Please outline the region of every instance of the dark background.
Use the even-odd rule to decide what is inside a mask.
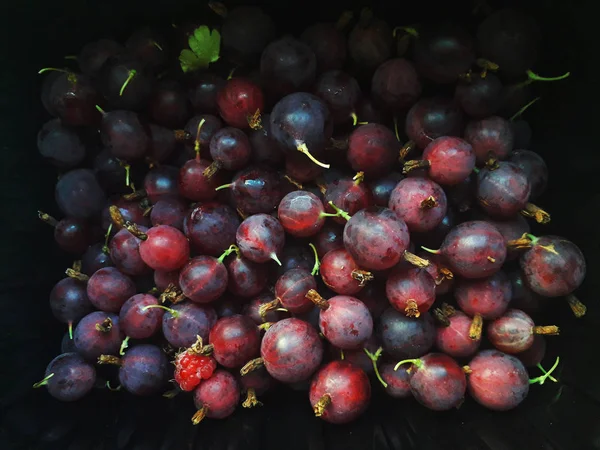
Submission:
[[[598,139],[597,21],[589,1],[559,1],[519,2],[540,20],[544,33],[544,53],[535,71],[553,76],[571,70],[569,81],[541,87],[542,99],[527,115],[534,131],[532,149],[542,154],[550,167],[551,184],[538,203],[553,214],[545,233],[566,235],[584,250],[588,264],[588,278],[576,294],[588,305],[588,315],[576,321],[565,302],[555,299],[547,309],[544,321],[560,325],[562,334],[550,342],[548,361],[560,354],[559,383],[534,386],[527,401],[512,413],[491,413],[469,400],[457,411],[436,414],[410,402],[398,402],[376,394],[369,410],[358,422],[347,426],[331,426],[313,418],[305,393],[284,391],[267,398],[263,409],[241,410],[227,421],[206,421],[195,428],[188,424],[193,410],[188,399],[134,399],[125,394],[98,391],[76,405],[55,403],[43,389],[34,392],[30,386],[41,378],[47,363],[58,353],[64,328],[52,318],[47,303],[48,292],[71,262],[55,248],[51,228],[37,220],[36,211],[57,212],[52,193],[57,173],[37,155],[36,133],[47,117],[39,99],[41,79],[36,73],[41,67],[63,65],[64,55],[77,54],[82,43],[105,36],[123,40],[138,25],[166,26],[183,18],[216,19],[202,1],[29,0],[0,6],[0,29],[2,33],[2,65],[0,69],[0,264],[0,393],[0,449],[24,448],[93,449],[137,448],[142,449],[338,449],[356,448],[367,449],[577,449],[600,448],[599,311],[596,295],[600,290],[600,232],[596,220],[600,203]],[[335,21],[342,9],[358,10],[364,5],[357,2],[291,2],[279,0],[262,2],[283,32],[300,33],[306,26],[320,20]],[[377,1],[369,5],[393,26],[448,17],[470,23],[471,2],[421,2]],[[494,7],[508,2],[489,2]],[[242,2],[226,2],[229,7]]]

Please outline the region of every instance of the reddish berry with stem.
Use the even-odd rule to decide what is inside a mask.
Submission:
[[[404,313],[409,317],[414,317],[418,318],[423,313],[429,310],[436,298],[436,285],[434,280],[427,270],[418,268],[411,268],[407,270],[403,269],[397,269],[387,278],[386,285],[386,295],[391,305],[397,310]]]
[[[502,234],[492,225],[482,221],[469,221],[456,226],[445,238],[439,250],[432,250],[422,247],[431,253],[442,255],[448,263],[453,273],[469,279],[482,278],[493,275],[501,268],[506,258],[506,246]]]
[[[149,228],[144,234],[146,238],[142,238],[139,249],[141,257],[147,265],[153,269],[168,272],[178,270],[188,261],[190,254],[189,244],[187,239],[181,231],[174,227],[167,225],[159,225]]]
[[[243,376],[238,376],[238,382],[246,394],[246,400],[241,404],[245,408],[249,408],[257,406],[262,406],[262,402],[259,401],[257,397],[266,393],[273,384],[273,378],[271,377],[263,366]]]
[[[145,125],[138,114],[132,111],[118,110],[106,112],[99,109],[102,114],[102,120],[100,126],[100,137],[104,146],[116,157],[126,161],[131,161],[142,158],[146,153],[150,145],[150,141]]]
[[[183,232],[183,223],[185,218],[188,214],[188,203],[179,197],[172,197],[170,198],[163,198],[153,205],[150,214],[150,219],[152,226],[165,225],[171,226]]]
[[[111,354],[116,355],[119,350],[123,337],[120,329],[118,316],[112,313],[96,312],[92,312],[81,319],[74,331],[74,341],[77,352],[82,355],[85,359],[92,361],[97,359],[101,354]]]
[[[376,332],[386,355],[396,359],[407,358],[416,358],[428,352],[434,345],[436,332],[433,320],[431,316],[428,312],[423,314],[418,318],[407,317],[405,313],[400,312],[390,307],[384,311],[379,320],[377,325]]]
[[[436,347],[445,354],[458,359],[472,357],[477,351],[481,343],[480,337],[475,339],[470,338],[470,331],[473,319],[460,311],[452,311],[452,314],[445,315],[448,321],[447,326],[437,326]]]
[[[427,232],[432,230],[440,224],[447,212],[447,201],[446,196],[442,188],[436,183],[426,178],[406,178],[399,182],[392,192],[389,202],[389,208],[397,214],[406,224],[411,232]]]
[[[448,136],[443,136],[435,139],[426,146],[424,151],[420,160],[414,160],[408,161],[404,164],[403,173],[409,173],[415,169],[423,168],[427,170],[427,174],[429,178],[440,185],[445,186],[454,186],[459,185],[469,178],[475,166],[475,156],[472,146],[466,141],[458,137]]]
[[[447,294],[454,288],[454,274],[448,269],[447,264],[444,260],[444,258],[439,255],[435,255],[424,251],[421,251],[416,254],[420,257],[429,261],[429,265],[424,268],[431,276],[435,283],[435,292],[436,296]]]
[[[369,379],[363,370],[346,361],[333,361],[321,368],[315,375],[311,383],[309,391],[309,399],[315,415],[330,423],[339,424],[351,422],[363,414],[370,402],[371,390]]]
[[[387,394],[394,398],[408,398],[412,396],[412,393],[410,383],[410,374],[408,371],[411,366],[402,366],[395,370],[395,364],[389,363],[384,363],[378,368],[382,379],[385,383],[384,388]]]
[[[260,315],[265,318],[268,311],[281,307],[294,314],[301,314],[309,311],[312,307],[312,302],[306,296],[309,291],[317,288],[316,280],[312,274],[308,270],[301,268],[295,268],[287,271],[279,277],[275,285],[274,294],[275,292],[275,299],[267,304],[259,308]]]
[[[275,309],[270,309],[264,312],[264,318],[261,314],[261,307],[264,305],[270,304],[274,299],[272,294],[268,292],[264,292],[253,299],[244,306],[243,313],[252,319],[257,326],[267,322],[269,323],[273,323],[288,317],[288,313],[279,308]]]
[[[147,339],[154,335],[161,329],[164,312],[161,308],[146,308],[146,306],[159,304],[158,299],[152,295],[148,294],[136,294],[127,300],[123,305],[119,313],[119,324],[122,331],[128,338],[139,339]]]
[[[327,184],[324,199],[325,208],[328,213],[338,213],[338,217],[333,220],[341,224],[345,224],[349,217],[363,209],[373,205],[373,198],[368,186],[364,181],[364,173],[359,172],[356,176],[351,179],[347,177],[339,179]],[[342,214],[340,210],[348,214],[346,215]]]
[[[199,336],[205,341],[207,341],[210,330],[217,320],[217,315],[214,309],[208,306],[203,306],[188,302],[184,302],[173,305],[170,309],[160,305],[148,305],[145,309],[158,308],[165,310],[162,321],[162,330],[165,338],[174,348],[187,348],[194,344]]]
[[[529,379],[527,372],[521,361],[515,357],[495,350],[484,350],[477,354],[470,362],[467,369],[468,377],[468,389],[471,396],[479,403],[486,408],[498,411],[505,411],[517,407],[525,398],[529,392],[530,384],[543,384],[551,375],[558,365],[559,357],[548,372],[541,376],[533,379]]]
[[[297,237],[307,237],[312,236],[319,232],[324,225],[326,217],[339,217],[340,213],[331,214],[325,212],[325,208],[322,202],[315,194],[306,191],[298,190],[289,193],[285,195],[279,204],[277,212],[280,223],[286,232],[291,235]]]
[[[193,258],[181,269],[179,277],[179,284],[184,295],[192,301],[196,303],[209,303],[220,298],[227,288],[228,282],[228,274],[227,269],[223,263],[224,255],[218,259],[210,256],[198,256]]]
[[[399,369],[403,364],[412,363],[410,370],[410,383],[412,394],[418,402],[430,409],[437,411],[444,411],[459,406],[463,401],[467,386],[467,381],[464,371],[450,356],[440,353],[430,353],[418,359],[407,359],[396,364],[395,369]]]
[[[252,261],[258,263],[264,263],[270,260],[274,260],[281,265],[278,256],[283,249],[285,242],[285,232],[279,221],[273,217],[267,214],[256,214],[244,220],[239,227],[236,233],[236,241],[242,255]]]
[[[247,298],[254,297],[263,291],[267,285],[268,281],[268,267],[264,264],[260,264],[253,262],[242,256],[236,246],[236,257],[227,259],[225,263],[228,273],[228,281],[227,290],[233,294],[240,297]]]
[[[385,175],[392,169],[397,159],[398,149],[398,142],[393,132],[385,126],[373,123],[369,123],[358,127],[351,133],[348,142],[347,158],[349,163],[353,170],[364,173],[367,178],[371,179]]]
[[[212,328],[209,335],[209,342],[212,347],[214,359],[222,366],[232,369],[241,367],[251,359],[257,357],[260,351],[260,343],[261,339],[259,329],[251,319],[245,316],[239,315],[235,315],[228,317],[224,317],[218,320]]]
[[[359,300],[353,297],[341,295],[336,296],[326,300],[322,297],[314,290],[309,290],[306,296],[321,309],[319,323],[320,331],[330,343],[341,349],[355,349],[363,346],[364,342],[370,337],[373,331],[373,319],[367,307]]]
[[[151,271],[149,267],[140,256],[139,247],[142,241],[141,239],[125,229],[120,229],[110,241],[109,245],[110,257],[118,270],[128,275],[137,276],[145,274]],[[139,232],[144,233],[148,228],[140,226],[136,227]]]
[[[86,361],[78,353],[63,353],[52,360],[48,365],[46,369],[44,379],[34,384],[34,388],[46,386],[50,395],[58,400],[66,402],[77,401],[86,395],[94,386],[96,379],[96,371],[94,365]]]
[[[509,309],[500,317],[496,319],[487,326],[487,336],[492,345],[502,352],[510,354],[516,354],[528,350],[533,344],[535,335],[559,335],[559,328],[555,326],[536,326],[532,318],[523,311],[516,309]]]
[[[491,158],[502,160],[506,159],[514,146],[514,133],[510,122],[503,118],[496,116],[492,116],[476,121],[472,121],[467,124],[464,135],[464,139],[471,144],[476,157],[477,165],[482,166]]]
[[[236,171],[244,168],[250,159],[251,155],[251,149],[250,142],[246,134],[238,128],[228,127],[221,129],[215,133],[210,142],[210,154],[213,160],[209,168],[204,171],[204,175],[211,178],[218,170],[223,169],[231,171]]]
[[[339,248],[330,251],[323,256],[320,265],[320,272],[323,282],[336,293],[342,295],[352,295],[356,294],[364,288],[367,283],[374,278],[373,273],[361,269],[347,250],[343,248]]]
[[[61,322],[68,324],[70,338],[73,339],[73,326],[77,324],[82,318],[92,312],[93,306],[88,298],[86,286],[85,282],[75,278],[68,277],[61,280],[55,285],[50,293],[49,300],[50,308],[55,318]]]
[[[352,120],[355,126],[357,121],[356,112],[356,106],[360,99],[361,95],[360,87],[356,79],[347,73],[341,70],[332,70],[321,74],[316,83],[314,91],[316,95],[322,99],[327,105],[331,113],[333,121],[335,125],[340,125]]]
[[[217,92],[216,100],[219,113],[225,122],[232,127],[243,129],[250,127],[250,122],[253,116],[263,110],[265,101],[263,93],[260,87],[255,83],[249,80],[242,78],[233,78],[225,82],[227,83]]]
[[[191,246],[197,253],[216,257],[220,255],[232,245],[236,243],[236,232],[241,222],[240,218],[234,209],[226,205],[215,202],[204,202],[199,204],[191,210],[184,222],[184,232],[190,241]]]
[[[87,288],[87,294],[90,301],[96,308],[106,312],[118,313],[125,302],[136,293],[136,286],[133,280],[129,277],[113,267],[107,267],[99,270],[92,275],[88,281]]]
[[[195,426],[206,417],[216,419],[223,419],[231,415],[236,409],[240,399],[240,393],[239,386],[234,376],[228,372],[219,369],[215,371],[211,377],[203,381],[199,385],[194,391],[193,395],[195,405],[198,410],[192,418],[192,422]]]
[[[308,322],[295,318],[282,319],[270,327],[263,337],[261,345],[261,359],[266,369],[273,378],[285,383],[293,383],[306,380],[315,372],[321,363],[323,355],[323,344],[317,332]]]

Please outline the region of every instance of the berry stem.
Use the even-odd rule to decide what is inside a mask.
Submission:
[[[134,236],[139,239],[144,241],[148,239],[148,238],[147,234],[141,231],[136,224],[132,223],[128,221],[124,223],[124,228]]]
[[[482,315],[478,313],[474,315],[474,316],[469,329],[469,338],[472,340],[480,340],[482,335],[483,320]]]
[[[229,188],[233,186],[233,183],[228,183],[230,184],[227,184],[220,186],[216,188],[215,187],[215,191],[218,191],[224,189]]]
[[[83,282],[87,282],[89,280],[89,276],[80,272],[77,271],[71,268],[67,268],[65,272],[65,273],[68,277],[76,279]]]
[[[433,315],[436,320],[439,324],[440,326],[445,327],[446,327],[450,326],[450,322],[449,319],[440,308],[435,308],[433,311]]]
[[[109,242],[113,226],[113,223],[110,223],[106,233],[105,236],[104,244],[102,248],[103,253],[108,254],[109,254]]]
[[[314,405],[313,410],[316,417],[321,417],[325,412],[327,408],[331,403],[331,398],[330,394],[326,393],[318,400],[318,402]]]
[[[199,160],[200,150],[200,135],[201,129],[204,123],[205,123],[205,118],[201,119],[198,125],[197,130],[196,136],[194,144],[194,150],[196,154],[196,159]]]
[[[439,254],[442,252],[439,249],[437,250],[432,249],[422,246],[421,247],[423,250],[433,254]]]
[[[354,183],[357,186],[364,181],[364,172],[360,171],[361,172],[357,172],[357,174],[353,177]]]
[[[337,30],[341,31],[349,25],[349,24],[352,20],[354,16],[353,12],[349,10],[344,10],[341,14],[337,21],[335,26]]]
[[[570,76],[570,72],[567,72],[562,75],[554,77],[543,77],[537,74],[530,70],[526,70],[526,73],[530,81],[559,81],[567,78]]]
[[[398,26],[393,29],[393,37],[396,37],[399,31],[403,31],[407,34],[416,38],[420,35],[416,29],[417,28],[406,26]]]
[[[123,356],[125,353],[125,349],[127,349],[129,345],[128,343],[130,338],[129,336],[126,336],[124,340],[122,341],[119,352],[119,355]]]
[[[550,222],[551,218],[550,214],[543,210],[537,206],[531,203],[527,203],[525,208],[521,212],[522,215],[529,218],[534,218],[538,224],[546,224]]]
[[[312,289],[310,289],[305,296],[307,298],[313,302],[316,306],[323,310],[327,310],[330,306],[328,301],[323,298],[316,290]]]
[[[240,252],[239,248],[235,245],[230,245],[230,247],[218,258],[218,262],[223,263],[224,259],[232,253],[235,252],[239,258],[240,254]]]
[[[96,110],[97,110],[103,115],[107,114],[106,113],[99,105],[95,105]]]
[[[101,322],[95,324],[95,329],[100,332],[106,333],[110,331],[111,330],[113,325],[112,320],[108,317]]]
[[[33,383],[33,388],[37,388],[36,389],[48,384],[48,380],[54,376],[54,373],[51,373],[43,379],[38,382],[37,381],[34,385]]]
[[[256,358],[251,360],[243,366],[240,370],[240,375],[244,376],[253,371],[263,366],[264,362],[262,358]]]
[[[37,74],[42,74],[51,71],[55,71],[67,74],[71,74],[71,72],[70,71],[66,69],[62,69],[50,67],[46,68],[43,68],[37,72],[39,73]]]
[[[263,129],[262,120],[260,109],[257,109],[253,114],[248,116],[247,118],[248,124],[252,130],[258,130]]]
[[[110,390],[111,391],[116,392],[121,391],[122,387],[122,385],[118,385],[117,387],[113,388],[110,383],[110,381],[106,381],[106,388]]]
[[[403,174],[407,174],[414,170],[419,169],[428,169],[430,166],[430,161],[426,160],[409,160],[404,164],[403,169]]]
[[[119,357],[111,355],[100,355],[98,358],[97,363],[101,365],[107,364],[112,365],[121,365],[121,360]]]
[[[215,13],[219,16],[223,18],[226,18],[228,13],[227,9],[224,3],[217,1],[212,0],[208,2],[208,4],[209,8]]]
[[[69,339],[72,340],[73,340],[73,321],[68,321],[68,327]]]
[[[421,268],[425,268],[429,266],[430,262],[426,259],[420,257],[408,251],[404,251],[403,256],[404,260],[416,267]]]
[[[319,272],[320,266],[320,262],[317,250],[313,243],[309,243],[309,245],[313,252],[315,258],[315,262],[312,269],[311,274],[311,275],[316,276]]]
[[[247,389],[247,393],[246,400],[241,404],[245,408],[250,408],[263,405],[264,404],[257,399],[257,398],[255,389],[251,387]]]
[[[358,124],[358,117],[355,112],[352,112],[350,115],[350,116],[352,119],[352,125],[355,126]]]
[[[399,161],[403,164],[405,160],[408,155],[415,147],[415,142],[411,140],[409,140],[400,148],[399,155]]]
[[[112,204],[109,208],[109,212],[112,222],[120,228],[124,226],[125,222],[124,218],[118,207]]]
[[[580,318],[584,316],[587,311],[587,307],[579,300],[573,294],[569,294],[566,298],[569,305],[572,311],[576,318]]]
[[[509,240],[507,243],[507,248],[510,250],[517,250],[530,249],[534,244],[534,240],[529,237],[531,236],[527,234],[523,234],[521,238],[513,240]]]
[[[374,279],[374,277],[372,273],[364,270],[356,269],[351,272],[351,276],[354,280],[358,281],[360,286],[364,287],[368,281],[370,281]]]
[[[144,313],[147,309],[154,308],[159,308],[164,310],[170,313],[174,318],[178,318],[179,316],[179,312],[170,308],[166,307],[162,305],[148,305],[144,307],[143,306],[142,310]]]
[[[543,374],[547,374],[548,373],[539,362],[536,366]],[[557,382],[558,380],[552,376],[550,376],[547,378],[554,382]]]
[[[420,203],[420,208],[423,209],[430,209],[438,205],[438,203],[434,196],[429,196]]]
[[[455,315],[457,313],[456,312],[455,308],[447,303],[444,302],[442,305],[442,310],[444,314],[448,317],[451,317]]]
[[[468,365],[464,365],[463,367],[462,365],[462,369],[465,374],[471,374],[472,372],[472,370]]]
[[[173,130],[173,131],[176,142],[180,143],[189,141],[191,139],[192,135],[188,132],[182,129]]]
[[[57,220],[53,217],[41,211],[38,211],[38,217],[39,219],[53,227],[56,227],[58,224],[58,220]]]
[[[393,116],[393,120],[394,130],[395,136],[398,142],[400,142],[399,129],[398,123],[398,119],[396,115]]]
[[[261,330],[266,331],[275,323],[271,322],[265,322],[257,326]],[[275,310],[280,311],[286,311],[286,312],[288,311],[282,308],[278,308]]]
[[[264,321],[266,317],[266,314],[270,311],[277,309],[280,305],[280,300],[279,298],[275,298],[275,299],[269,302],[262,304],[259,308],[259,314]]]
[[[532,334],[543,335],[559,335],[560,333],[559,327],[552,325],[548,326],[534,326],[532,330]]]
[[[422,360],[418,359],[406,359],[399,362],[394,366],[394,370],[397,371],[401,365],[405,364],[410,363],[419,368],[423,366],[423,364]]]
[[[421,314],[418,308],[418,305],[414,299],[409,299],[406,304],[406,306],[404,310],[407,317],[411,317],[416,318],[420,317]]]
[[[197,425],[205,418],[208,411],[208,407],[205,405],[200,409],[193,415],[191,420],[193,425]]]
[[[530,107],[542,98],[540,97],[536,97],[521,108],[514,114],[508,119],[512,122],[516,120],[518,118]]]
[[[270,256],[272,260],[273,260],[280,266],[282,266],[282,264],[278,257],[276,253],[272,253],[268,256]]]
[[[288,175],[284,175],[284,177],[282,177],[288,181],[288,182],[296,187],[301,190],[303,189],[303,187],[301,183],[296,180],[295,180]]]
[[[210,178],[220,170],[221,166],[221,165],[218,161],[214,161],[203,171],[203,175],[207,178]]]
[[[323,163],[316,159],[310,152],[305,143],[299,143],[297,146],[297,150],[304,154],[314,163],[324,168],[329,168],[330,164]]]
[[[371,353],[368,349],[364,348],[363,349],[367,356],[371,359],[375,374],[377,378],[383,386],[384,388],[388,388],[388,383],[384,381],[379,372],[377,362],[383,351],[382,347],[379,347],[376,351],[375,353]]]
[[[178,389],[172,389],[162,394],[162,396],[168,399],[171,399],[178,395],[181,391]]]
[[[148,197],[147,196],[147,192],[143,189],[139,189],[141,190],[135,190],[131,193],[123,195],[123,199],[128,200],[136,200],[144,198]],[[133,183],[129,186],[133,188]]]
[[[551,375],[557,367],[560,361],[560,357],[557,357],[555,362],[551,368],[543,375],[529,380],[529,384],[538,384],[542,385]]]
[[[169,284],[164,291],[160,296],[159,299],[161,303],[165,303],[166,301],[170,301],[173,305],[181,301],[185,298],[180,288],[179,288],[173,283],[169,283]]]
[[[119,96],[123,96],[124,92],[127,87],[137,74],[137,71],[134,69],[130,70],[129,70],[127,78],[123,84],[119,92]]]
[[[336,206],[333,202],[334,201],[329,201],[328,203],[336,212],[337,213],[333,216],[341,217],[348,221],[351,219],[351,216],[346,212]]]
[[[152,42],[151,42],[153,46],[157,48],[158,50],[162,52],[163,50],[162,46],[160,44],[153,40]]]

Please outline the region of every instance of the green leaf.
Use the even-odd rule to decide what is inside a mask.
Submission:
[[[208,67],[210,63],[215,63],[219,58],[221,36],[217,29],[211,31],[207,26],[203,25],[196,29],[193,34],[189,37],[189,44],[190,50],[186,49],[182,50],[179,57],[181,67],[184,72],[194,71]]]

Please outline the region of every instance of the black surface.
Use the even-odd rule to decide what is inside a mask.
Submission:
[[[597,295],[600,290],[600,230],[596,223],[600,202],[597,111],[599,87],[594,73],[597,41],[592,2],[530,2],[528,7],[544,26],[544,53],[536,71],[554,75],[570,69],[573,76],[566,82],[541,87],[544,99],[526,116],[531,119],[534,136],[531,148],[544,156],[551,170],[550,188],[538,203],[552,211],[552,221],[545,232],[564,235],[583,248],[588,264],[588,278],[576,294],[588,304],[588,315],[576,321],[563,301],[555,300],[542,320],[560,325],[561,336],[549,342],[548,362],[560,355],[559,382],[533,387],[529,398],[516,411],[494,414],[467,400],[460,410],[436,414],[416,405],[414,401],[398,402],[377,394],[369,410],[360,421],[348,426],[330,426],[312,416],[305,393],[283,391],[266,398],[263,409],[240,410],[228,421],[207,421],[194,428],[188,423],[192,410],[189,399],[134,399],[126,394],[98,391],[78,404],[61,404],[49,398],[44,389],[33,391],[30,386],[40,378],[48,361],[58,353],[64,328],[51,317],[47,302],[48,291],[71,261],[56,249],[50,228],[36,219],[37,208],[56,213],[52,192],[57,172],[38,157],[35,134],[47,117],[38,98],[42,79],[35,74],[40,67],[62,65],[63,55],[76,54],[83,43],[99,37],[125,38],[136,24],[167,26],[179,18],[214,17],[201,1],[30,1],[0,5],[3,57],[0,72],[1,267],[0,274],[0,323],[1,375],[0,449],[24,448],[45,449],[107,449],[126,448],[149,449],[350,449],[577,449],[600,448],[599,315]],[[268,1],[265,9],[275,17],[281,32],[297,33],[317,19],[334,20],[342,9],[363,6],[356,2],[312,4]],[[468,22],[470,3],[397,2],[379,1],[371,5],[392,24],[406,24],[451,15]]]

